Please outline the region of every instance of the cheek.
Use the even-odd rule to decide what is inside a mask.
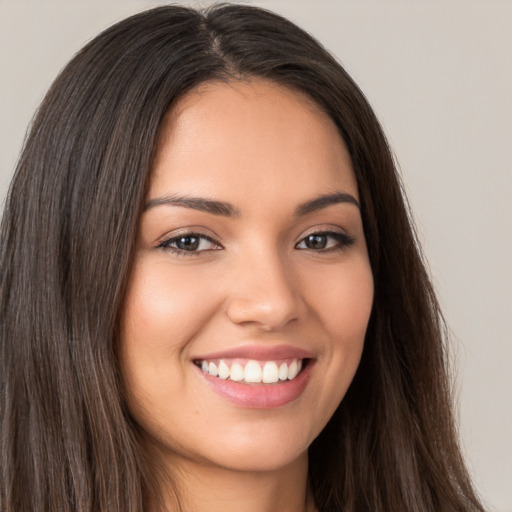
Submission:
[[[163,404],[173,403],[186,387],[186,367],[191,364],[188,358],[191,342],[209,320],[216,308],[216,295],[213,288],[205,286],[201,275],[192,280],[189,272],[171,273],[165,261],[145,261],[141,258],[133,267],[121,315],[118,349],[119,359],[132,412],[137,416],[136,410],[140,408],[159,410]]]
[[[366,332],[372,308],[374,291],[373,277],[369,263],[364,263],[356,266],[342,278],[345,283],[337,288],[336,297],[331,298],[331,316],[325,319],[326,324],[331,330],[336,341],[333,348],[333,358],[347,375],[351,375],[346,387],[348,387],[358,367],[363,349]]]
[[[126,295],[122,316],[122,339],[139,346],[139,350],[147,352],[174,352],[185,348],[187,342],[201,327],[216,308],[218,297],[200,273],[180,272],[170,272],[167,263],[157,261],[150,264],[143,262],[134,266]]]
[[[190,411],[193,415],[201,404],[196,404],[197,396],[190,393],[189,351],[195,337],[208,321],[216,307],[214,290],[206,286],[199,272],[195,272],[195,277],[189,272],[170,272],[168,263],[164,261],[145,260],[142,256],[133,266],[121,315],[118,355],[125,388],[128,407],[135,420],[151,438],[162,441],[166,439],[169,431],[179,431],[179,426],[173,425],[177,417],[176,411]]]
[[[337,296],[331,301],[332,315],[332,320],[326,320],[328,323],[333,322],[333,328],[338,330],[339,339],[353,339],[356,345],[361,345],[358,350],[362,350],[362,346],[372,308],[374,292],[373,279],[370,267],[357,269],[345,278],[347,286],[340,286]]]
[[[373,302],[374,289],[372,272],[368,260],[361,258],[340,269],[326,274],[322,280],[318,278],[308,284],[309,288],[315,291],[312,295],[315,306],[313,308],[321,323],[329,334],[331,341],[336,345],[344,346],[347,350],[352,345],[362,345],[371,311]]]
[[[374,290],[372,272],[368,262],[363,259],[355,264],[346,266],[339,272],[333,272],[322,288],[317,287],[314,300],[319,329],[324,339],[321,356],[318,362],[322,369],[322,377],[316,391],[317,401],[316,406],[321,429],[325,425],[345,395],[358,368],[363,349],[366,331],[372,307]]]

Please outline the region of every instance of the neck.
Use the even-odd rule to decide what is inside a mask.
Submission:
[[[316,510],[307,484],[307,452],[297,460],[284,467],[263,471],[245,471],[233,470],[181,460],[179,464],[168,465],[171,483],[165,488],[163,494],[168,512],[205,512],[238,512],[242,510],[246,512],[312,512]],[[176,493],[179,499],[179,505],[176,504]]]

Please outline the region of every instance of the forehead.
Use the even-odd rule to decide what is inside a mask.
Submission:
[[[190,193],[206,195],[227,195],[232,202],[243,201],[250,193],[268,196],[272,193],[285,192],[306,198],[317,192],[326,193],[341,189],[357,196],[357,186],[348,151],[334,122],[308,97],[304,94],[265,80],[217,82],[203,84],[185,95],[169,110],[162,125],[150,185],[150,196],[165,193]]]

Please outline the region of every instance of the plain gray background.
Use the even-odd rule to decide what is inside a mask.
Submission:
[[[397,156],[421,238],[446,318],[453,332],[451,348],[460,414],[460,435],[474,480],[486,503],[496,512],[512,512],[512,102],[512,2],[508,0],[265,0],[248,2],[278,11],[312,33],[339,58],[366,94],[382,122]],[[59,70],[83,44],[112,23],[145,8],[167,3],[147,0],[100,1],[0,0],[0,195],[2,203],[28,123],[40,100]]]

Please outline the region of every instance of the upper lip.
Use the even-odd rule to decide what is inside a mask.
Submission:
[[[195,360],[231,359],[246,359],[270,361],[274,360],[291,359],[311,359],[315,356],[309,351],[290,345],[278,345],[274,346],[258,345],[245,345],[221,351],[201,355],[193,358]]]

